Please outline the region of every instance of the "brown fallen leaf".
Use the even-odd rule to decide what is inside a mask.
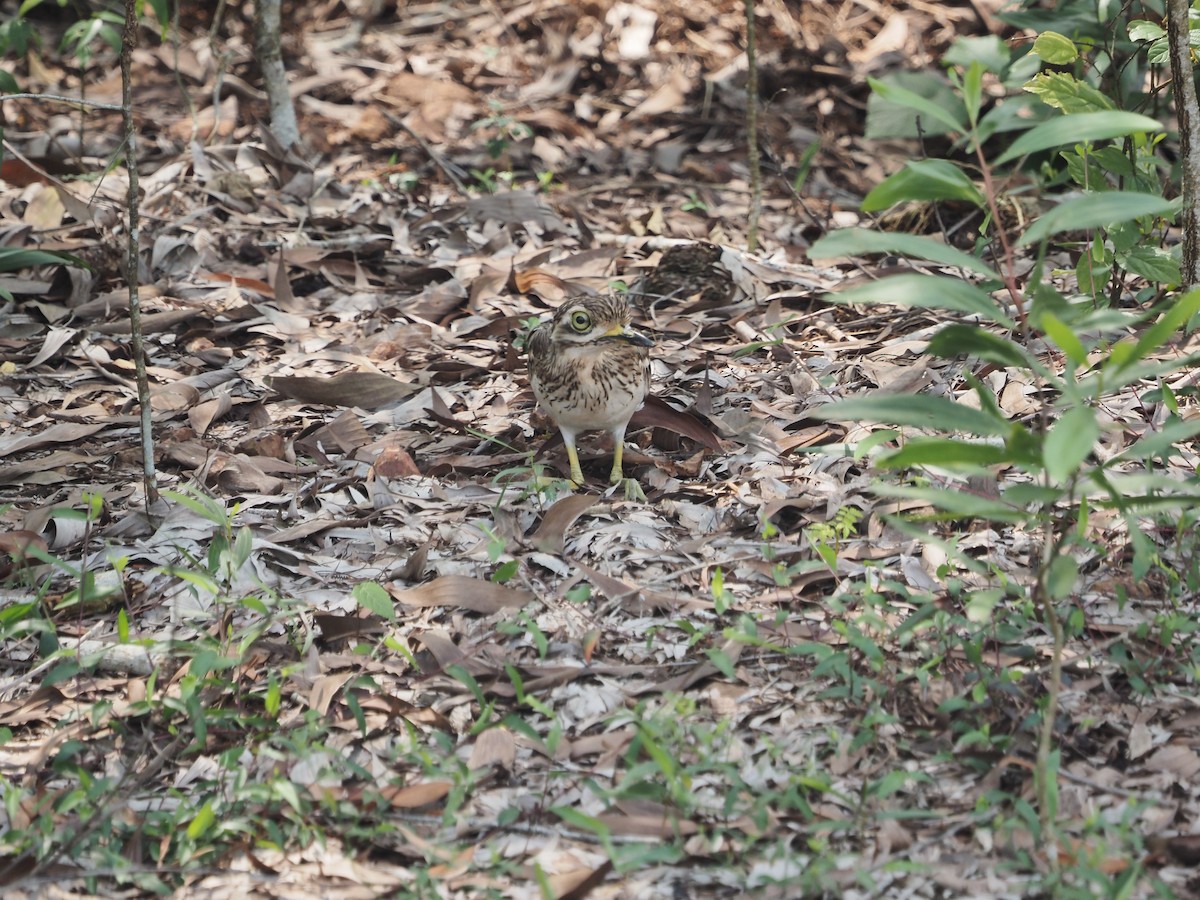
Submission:
[[[498,766],[508,772],[512,772],[516,757],[516,747],[512,733],[500,726],[483,731],[476,740],[467,763],[468,769],[473,770],[494,766]]]
[[[556,501],[547,511],[537,529],[530,538],[530,543],[537,549],[550,554],[560,554],[563,550],[566,533],[579,517],[598,502],[596,497],[584,494],[571,494]]]
[[[19,530],[0,534],[0,578],[6,578],[14,569],[23,566],[31,548],[39,550],[43,553],[48,551],[49,547],[45,539],[39,534],[30,530]]]
[[[400,478],[420,475],[420,470],[409,453],[402,448],[393,445],[384,448],[376,458],[372,467],[375,474],[385,478]]]
[[[35,434],[18,437],[0,439],[0,458],[20,451],[37,449],[59,443],[74,444],[108,426],[108,421],[98,424],[64,423],[55,424]]]
[[[381,373],[365,372],[348,372],[333,376],[275,376],[264,379],[266,386],[287,397],[307,403],[318,403],[324,405],[373,409],[382,407],[406,398],[417,392],[417,387]]]
[[[490,614],[506,608],[521,607],[535,599],[531,592],[507,587],[499,584],[466,576],[450,575],[440,577],[431,582],[408,589],[391,591],[394,599],[406,605],[422,607],[433,606],[444,606]]]
[[[552,895],[559,900],[584,900],[594,889],[600,885],[612,870],[613,862],[607,860],[595,869],[584,867],[574,869],[549,876],[548,881]]]
[[[380,789],[380,794],[395,808],[411,809],[426,806],[443,798],[448,794],[453,784],[447,781],[431,781],[400,787],[386,786]]]
[[[691,439],[716,452],[720,452],[724,450],[719,438],[706,423],[694,414],[683,410],[677,410],[658,397],[652,395],[647,397],[644,406],[633,415],[630,424],[630,431],[640,427],[660,427]]]

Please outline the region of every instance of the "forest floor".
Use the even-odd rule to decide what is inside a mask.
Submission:
[[[1174,837],[1197,828],[1200,713],[1179,645],[1160,641],[1161,590],[1128,574],[1119,521],[1092,523],[1111,552],[1091,560],[1058,723],[1058,815],[1077,840],[1047,859],[1029,807],[1050,637],[1017,601],[967,640],[962,573],[936,539],[950,526],[873,493],[878,476],[855,448],[873,429],[814,419],[822,403],[875,390],[965,394],[961,362],[922,355],[945,314],[830,305],[826,293],[896,268],[897,261],[808,260],[807,247],[831,228],[863,223],[861,197],[920,148],[864,138],[868,76],[933,65],[957,37],[998,32],[994,3],[758,2],[764,197],[758,247],[749,252],[743,7],[714,0],[378,4],[325,1],[290,7],[284,46],[307,150],[281,153],[269,139],[245,4],[230,4],[221,23],[188,10],[162,41],[148,19],[133,66],[139,132],[141,304],[149,360],[159,503],[146,514],[124,260],[126,189],[119,114],[36,101],[5,102],[0,246],[66,251],[90,263],[0,273],[0,423],[0,552],[32,548],[42,561],[0,567],[0,884],[13,896],[374,897],[1024,896],[1058,865],[1078,890],[1123,877],[1134,897],[1162,884],[1187,897],[1196,861]],[[611,445],[584,439],[585,488],[565,491],[563,450],[529,388],[519,335],[574,291],[631,288],[638,325],[653,336],[653,396],[629,435],[625,462],[645,501],[606,485]],[[953,548],[985,563],[995,586],[1029,584],[1041,545],[1022,529],[979,527]],[[62,25],[45,9],[43,47],[17,70],[23,90],[79,96],[80,72],[53,53]],[[85,75],[89,101],[120,102],[119,70],[103,48]],[[1006,413],[1023,415],[1032,384],[995,382]],[[1135,429],[1146,416],[1133,399],[1111,418]],[[889,517],[912,514],[930,541]]]

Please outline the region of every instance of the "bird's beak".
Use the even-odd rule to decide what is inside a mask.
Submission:
[[[622,340],[637,346],[648,347],[653,346],[653,341],[644,335],[628,326],[615,326],[603,334],[604,339],[611,339]]]

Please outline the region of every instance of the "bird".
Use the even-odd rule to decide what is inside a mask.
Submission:
[[[596,295],[570,300],[559,306],[551,320],[536,327],[526,341],[530,380],[537,402],[552,416],[562,435],[570,467],[570,479],[576,487],[584,482],[576,447],[576,436],[586,431],[603,431],[613,435],[614,447],[610,482],[617,485],[625,481],[622,464],[624,436],[630,419],[643,404],[650,386],[649,350],[654,341],[631,327],[631,308],[621,296]]]

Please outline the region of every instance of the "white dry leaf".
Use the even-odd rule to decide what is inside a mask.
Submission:
[[[618,2],[609,9],[605,18],[606,24],[619,36],[617,48],[619,56],[626,60],[640,60],[649,55],[650,47],[658,17],[656,13],[638,4],[623,2]]]
[[[1128,751],[1130,760],[1136,760],[1147,754],[1154,747],[1154,741],[1149,726],[1141,721],[1137,721],[1130,727],[1128,738]]]

